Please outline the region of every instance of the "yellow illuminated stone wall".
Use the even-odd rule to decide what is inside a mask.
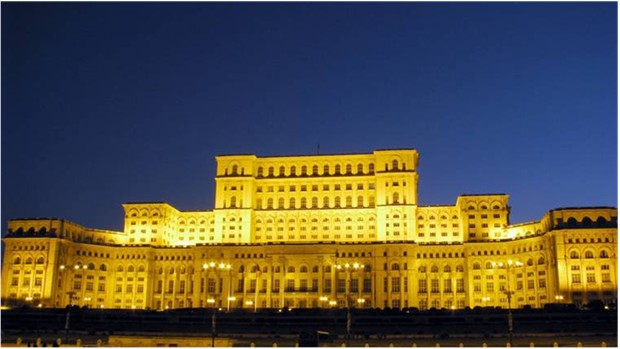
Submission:
[[[126,203],[123,232],[90,229],[61,219],[16,219],[9,221],[2,273],[2,296],[5,301],[20,301],[47,307],[63,307],[70,303],[94,307],[153,309],[218,306],[224,308],[342,307],[459,308],[481,306],[508,306],[508,290],[512,307],[538,307],[555,302],[584,303],[598,298],[608,303],[617,300],[617,208],[607,207],[562,208],[549,211],[538,221],[510,224],[508,194],[459,195],[454,205],[419,206],[418,201],[418,153],[414,150],[378,150],[370,154],[258,157],[254,155],[217,156],[215,207],[212,211],[180,211],[166,203]]]

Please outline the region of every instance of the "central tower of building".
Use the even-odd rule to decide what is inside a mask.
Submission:
[[[254,155],[235,155],[217,156],[216,192],[214,214],[216,231],[222,231],[221,242],[240,242],[293,241],[306,242],[322,240],[333,241],[363,241],[414,240],[414,226],[406,222],[415,216],[418,200],[417,195],[418,175],[416,170],[418,162],[418,153],[412,149],[398,150],[378,150],[370,154],[353,154],[302,156],[258,157]]]

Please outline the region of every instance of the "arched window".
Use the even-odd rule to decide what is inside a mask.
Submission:
[[[567,226],[570,227],[576,227],[577,225],[577,221],[574,217],[570,217],[567,221]]]
[[[290,171],[290,175],[292,176],[296,176],[296,168],[295,166],[291,166]]]
[[[584,217],[582,220],[582,224],[584,227],[588,227],[592,226],[592,220],[588,217]]]
[[[600,258],[609,258],[609,255],[607,251],[606,250],[602,250],[600,253]]]
[[[426,266],[421,266],[418,268],[418,272],[423,273],[427,272],[426,271]]]
[[[347,164],[345,170],[346,168],[346,174],[352,174],[352,166],[351,164]]]
[[[273,199],[271,198],[270,197],[267,201],[267,209],[273,209]]]
[[[21,259],[20,257],[16,257],[13,261],[13,264],[21,264]]]
[[[295,268],[294,266],[290,266],[287,268],[287,272],[290,273],[295,273]]]
[[[346,199],[346,207],[351,208],[352,206],[352,198],[351,196],[347,196]]]
[[[312,170],[312,175],[318,175],[318,167],[317,165],[313,165]]]
[[[447,265],[444,267],[444,272],[451,272],[451,267]]]
[[[433,265],[430,270],[432,274],[433,273],[438,273],[439,270],[437,266]]]
[[[357,201],[357,207],[363,207],[364,205],[364,200],[363,196],[359,195],[361,196],[358,196]]]
[[[274,175],[274,167],[269,167],[268,171],[268,175],[269,177],[273,177]]]
[[[335,199],[335,206],[336,208],[340,208],[341,206],[341,201],[339,196],[336,196]]]
[[[232,174],[235,175],[236,175],[238,170],[238,166],[237,165],[233,165],[232,168]]]
[[[130,265],[127,270],[129,272],[134,272],[135,270],[135,268],[131,265]]]
[[[296,208],[295,203],[295,198],[291,197],[289,200],[289,208],[292,209]]]
[[[87,267],[88,269],[89,270],[95,270],[95,266],[94,263],[89,263]]]
[[[579,253],[576,251],[571,251],[570,256],[571,259],[578,259],[579,257]]]
[[[398,170],[398,160],[393,160],[392,163],[392,170]]]
[[[605,217],[599,216],[596,221],[596,225],[599,227],[604,227],[607,223],[606,219],[604,218]]]
[[[263,175],[263,169],[262,167],[258,167],[257,172],[257,177],[262,177]]]
[[[24,265],[25,264],[31,264],[33,263],[33,259],[30,257],[26,258]]]
[[[489,262],[486,262],[485,264],[485,268],[488,269],[492,269],[493,267],[493,263]]]
[[[327,265],[329,266],[325,266],[324,269],[324,271],[327,273],[331,272],[331,266]]]
[[[100,271],[105,271],[107,270],[107,266],[105,264],[101,264],[99,268]]]
[[[393,193],[393,202],[394,204],[398,204],[399,202],[399,193]]]
[[[308,268],[306,266],[302,266],[301,268],[300,266],[300,273],[306,273],[308,272]]]
[[[369,173],[372,173],[370,174],[374,173],[375,169],[375,167],[374,163],[370,163],[372,164],[369,164]]]
[[[585,252],[585,258],[589,259],[594,258],[594,255],[592,251],[589,250]]]
[[[39,257],[36,261],[36,264],[44,264],[44,259],[43,257]]]
[[[319,267],[317,266],[313,266],[312,268],[312,272],[314,273],[318,273],[319,269]]]
[[[327,196],[323,198],[323,208],[328,208],[329,206],[329,196],[328,198]]]
[[[119,265],[116,270],[118,272],[123,272],[124,270],[123,266],[121,266]]]
[[[284,207],[284,198],[279,198],[278,201],[278,207],[279,209],[283,209]]]
[[[356,174],[363,174],[363,164],[359,163],[357,166],[357,170]]]
[[[301,168],[301,175],[305,176],[306,174],[307,176],[307,166],[303,165]]]
[[[464,271],[464,267],[462,265],[458,265],[456,268],[457,273],[458,272],[462,272]]]
[[[142,265],[141,264],[138,268],[138,272],[143,272],[145,271],[145,267]]]
[[[307,208],[307,202],[306,198],[302,198],[301,201],[301,208],[303,209]]]
[[[313,197],[312,200],[312,208],[318,208],[318,199],[317,197]]]
[[[236,197],[234,196],[232,196],[230,200],[230,207],[235,208],[236,206]]]
[[[337,175],[341,174],[341,167],[338,163],[336,166],[335,164],[335,173],[333,173]]]
[[[393,263],[391,266],[391,270],[400,270],[400,267],[398,263]]]
[[[480,263],[476,262],[473,265],[473,269],[476,270],[480,270],[481,268]]]
[[[324,165],[323,171],[323,175],[329,175],[329,165]]]
[[[280,166],[279,169],[279,174],[277,175],[281,176],[284,176],[285,174],[285,168],[284,166]]]
[[[530,266],[534,265],[533,264],[533,261],[530,257],[527,261],[527,265]]]
[[[545,262],[544,257],[541,257],[539,258],[537,263],[540,265],[544,264]]]

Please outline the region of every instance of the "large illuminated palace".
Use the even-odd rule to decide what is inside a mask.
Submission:
[[[65,307],[68,303],[106,308],[168,309],[188,307],[257,308],[307,307],[444,308],[450,309],[480,306],[540,307],[547,303],[567,302],[582,304],[597,298],[607,303],[617,300],[617,209],[612,207],[557,208],[549,211],[539,220],[515,224],[509,222],[508,194],[460,195],[452,205],[418,206],[418,153],[412,149],[398,150],[379,150],[369,154],[263,157],[252,155],[217,156],[215,207],[212,211],[180,211],[165,202],[126,203],[123,232],[88,228],[62,219],[16,219],[9,221],[2,272],[2,297],[7,301],[22,301],[45,307]]]

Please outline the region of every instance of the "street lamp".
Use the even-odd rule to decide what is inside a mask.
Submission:
[[[328,301],[328,297],[324,296],[322,296],[319,298],[320,304],[321,309],[323,307],[323,303]]]
[[[556,301],[561,302],[565,299],[564,298],[562,295],[556,295],[555,298]]]
[[[364,265],[356,262],[352,264],[348,263],[343,265],[337,264],[335,266],[336,271],[346,271],[345,291],[345,295],[347,314],[347,325],[346,329],[347,345],[348,347],[348,342],[350,337],[351,329],[351,319],[350,304],[349,300],[350,296],[350,287],[352,276],[353,271],[363,270]]]
[[[213,306],[212,321],[212,347],[215,347],[214,342],[215,344],[216,328],[216,314],[215,299],[211,298],[209,298],[208,300],[207,298],[207,303]]]
[[[512,347],[513,327],[513,320],[511,304],[511,299],[512,295],[510,275],[511,267],[514,266],[518,267],[523,265],[523,263],[516,261],[508,260],[506,264],[502,262],[498,263],[493,262],[492,265],[494,266],[498,265],[501,269],[506,265],[507,273],[507,288],[505,292],[507,294],[508,306],[508,326],[509,342]]]

